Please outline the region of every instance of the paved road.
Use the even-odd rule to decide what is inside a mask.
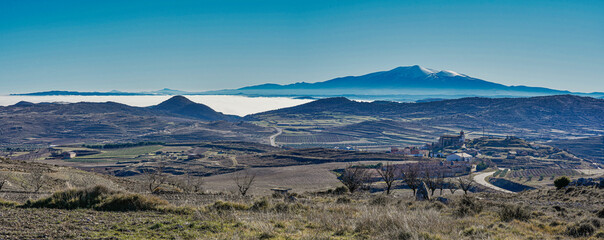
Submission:
[[[490,172],[487,172],[478,174],[474,176],[474,181],[479,184],[486,187],[491,188],[491,189],[507,193],[514,193],[514,192],[498,187],[494,185],[493,185],[487,181],[486,182],[486,178],[494,174],[496,172],[494,171]]]
[[[283,133],[282,129],[275,127],[274,127],[278,132],[276,134],[272,135],[269,137],[270,145],[275,147],[279,147],[276,143],[275,141],[276,137]]]

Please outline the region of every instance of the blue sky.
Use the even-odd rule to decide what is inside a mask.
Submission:
[[[604,63],[604,1],[328,1],[118,1],[58,1],[0,0],[0,94],[53,90],[105,91],[114,89],[126,91],[151,90],[169,88],[192,91],[232,88],[264,83],[316,82],[342,76],[357,75],[415,64],[439,70],[448,69],[486,80],[509,85],[528,85],[583,92],[604,91],[603,67]]]

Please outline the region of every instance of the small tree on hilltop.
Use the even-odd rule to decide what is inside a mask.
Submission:
[[[347,187],[351,194],[352,193],[362,187],[369,178],[369,174],[367,170],[363,165],[357,166],[348,165],[344,170],[341,176],[341,180],[343,184]]]
[[[393,184],[396,178],[396,166],[390,163],[387,163],[383,166],[378,166],[378,168],[376,168],[376,172],[379,174],[382,179],[386,184],[386,194],[390,194]]]
[[[560,177],[554,180],[554,184],[557,189],[560,189],[565,187],[569,185],[571,181],[570,180],[568,177],[564,176],[562,177]]]

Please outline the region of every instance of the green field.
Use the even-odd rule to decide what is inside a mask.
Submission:
[[[66,161],[69,161],[96,162],[109,161],[113,159],[117,160],[124,159],[129,159],[137,157],[144,154],[151,153],[155,152],[163,148],[165,146],[157,145],[153,145],[149,146],[144,146],[128,148],[123,148],[112,150],[103,150],[102,153],[93,155],[78,157]]]

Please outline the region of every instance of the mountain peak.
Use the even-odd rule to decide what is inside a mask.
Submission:
[[[158,106],[165,107],[170,107],[183,106],[192,104],[196,104],[194,102],[185,97],[181,95],[176,95],[178,96],[174,96],[167,100],[159,104]]]

